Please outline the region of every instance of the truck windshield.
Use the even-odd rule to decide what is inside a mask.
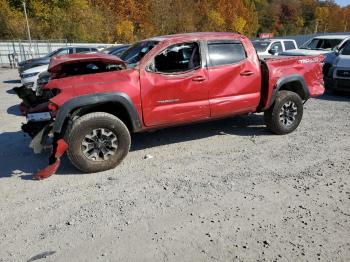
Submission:
[[[129,48],[123,52],[120,58],[127,63],[129,67],[134,67],[152,48],[158,44],[158,41],[142,41],[136,43]]]
[[[350,41],[348,41],[344,46],[341,51],[340,53],[343,55],[350,55]]]
[[[337,46],[339,45],[342,40],[343,39],[327,39],[315,38],[308,41],[301,46],[300,49],[319,50],[332,50]]]
[[[272,42],[268,41],[253,41],[252,43],[257,52],[262,52],[266,51],[266,50],[270,44]]]

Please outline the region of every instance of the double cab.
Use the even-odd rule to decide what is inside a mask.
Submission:
[[[309,99],[323,94],[324,87],[321,63],[323,56],[311,56],[266,59],[263,61],[259,59],[253,45],[247,37],[234,33],[191,33],[155,37],[135,43],[123,53],[120,58],[103,53],[85,54],[76,54],[52,58],[49,68],[50,80],[39,89],[40,96],[28,99],[18,87],[17,92],[23,99],[22,108],[27,116],[28,122],[21,128],[33,137],[32,147],[37,151],[47,141],[52,141],[53,149],[48,166],[36,174],[35,178],[42,179],[56,172],[59,165],[59,158],[66,150],[71,163],[84,172],[96,172],[114,168],[124,159],[129,150],[131,142],[130,133],[150,130],[250,113],[263,112],[267,127],[273,132],[280,135],[290,133],[298,127],[303,115],[303,103]]]

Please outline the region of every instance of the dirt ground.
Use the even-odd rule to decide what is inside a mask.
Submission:
[[[32,174],[47,164],[48,152],[37,156],[28,147],[30,139],[20,131],[20,123],[26,119],[19,115],[18,104],[19,100],[10,88],[20,85],[14,80],[18,79],[16,70],[0,70],[0,261],[232,261],[350,261],[350,95],[325,95],[317,99],[311,99],[306,103],[302,123],[294,133],[284,136],[273,135],[266,130],[261,115],[252,115],[134,135],[132,149],[128,156],[120,166],[113,170],[95,174],[83,174],[77,171],[65,157],[57,175],[43,181],[31,181]]]

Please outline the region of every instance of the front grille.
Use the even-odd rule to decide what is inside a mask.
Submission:
[[[350,70],[337,70],[337,76],[340,77],[350,78]]]

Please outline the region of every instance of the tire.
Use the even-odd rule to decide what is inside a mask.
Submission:
[[[112,169],[119,165],[129,152],[131,141],[130,134],[125,124],[118,118],[114,115],[102,112],[95,112],[84,115],[73,122],[71,127],[67,131],[66,138],[69,146],[67,152],[68,157],[74,166],[85,173],[90,173],[103,171]]]
[[[264,117],[267,128],[271,130],[274,134],[282,135],[290,133],[294,131],[299,125],[301,121],[303,113],[303,104],[302,100],[299,95],[293,92],[292,91],[278,91],[276,99],[274,103],[268,110],[264,112]]]

